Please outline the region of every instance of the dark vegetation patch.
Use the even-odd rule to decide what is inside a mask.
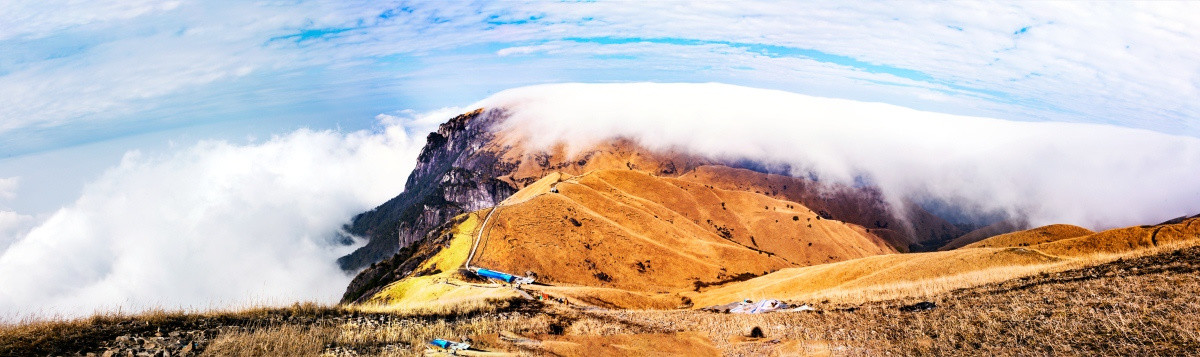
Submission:
[[[755,325],[750,331],[747,337],[754,338],[761,338],[765,337],[765,335],[760,327],[756,326]]]
[[[724,226],[715,227],[716,230],[721,237],[728,240],[732,240],[733,236],[732,229],[729,228]]]
[[[745,281],[760,276],[767,274],[767,272],[760,274],[756,274],[748,272],[744,272],[732,276],[718,277],[718,280],[710,282],[706,282],[698,280],[693,282],[694,291],[698,292],[702,289],[713,286],[717,286],[735,282]]]
[[[634,264],[635,269],[640,273],[644,273],[648,271],[650,262],[651,261],[648,260],[644,261],[639,261]]]
[[[923,301],[917,303],[900,307],[899,310],[903,312],[915,312],[931,310],[937,307],[935,303],[927,301]]]

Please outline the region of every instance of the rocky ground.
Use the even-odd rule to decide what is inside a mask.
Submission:
[[[752,315],[708,314],[678,311],[609,311],[602,314],[617,321],[655,331],[705,331],[724,355],[830,354],[848,355],[1192,355],[1200,346],[1200,303],[1193,298],[1200,293],[1200,246],[1137,258],[1124,259],[1085,268],[1038,275],[920,298],[886,301],[857,305],[823,305],[816,301],[817,312]],[[763,331],[763,338],[748,338],[754,327]]]
[[[1043,274],[916,299],[896,300],[849,306],[811,302],[818,311],[744,315],[731,315],[690,310],[624,311],[532,303],[498,311],[482,311],[451,316],[405,316],[309,305],[224,313],[186,314],[154,313],[130,317],[98,317],[76,321],[25,324],[0,328],[0,355],[188,356],[199,355],[408,355],[424,353],[428,339],[472,337],[481,350],[533,353],[583,354],[581,348],[621,351],[616,341],[636,341],[641,335],[661,345],[673,338],[687,337],[695,351],[718,351],[726,355],[775,355],[797,353],[848,355],[911,354],[956,355],[1046,355],[1069,354],[1110,355],[1186,355],[1200,348],[1200,303],[1194,299],[1200,292],[1200,246],[1056,273]],[[696,346],[698,340],[713,347]]]
[[[79,321],[39,323],[8,327],[0,334],[0,355],[71,355],[94,356],[187,356],[200,355],[217,337],[290,325],[316,326],[345,324],[349,323],[367,326],[388,324],[398,316],[355,312],[313,305],[297,305],[289,308],[275,309],[256,309],[237,312],[196,314],[174,313],[153,313],[131,317],[115,316],[99,316]],[[336,346],[330,346],[330,350],[336,350]]]

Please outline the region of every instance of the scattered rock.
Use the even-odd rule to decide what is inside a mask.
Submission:
[[[901,312],[912,312],[925,311],[930,310],[936,308],[936,304],[932,302],[927,301],[923,301],[918,303],[904,306],[900,307]]]
[[[216,327],[207,329],[185,330],[168,330],[146,331],[144,335],[133,334],[120,336],[111,341],[100,346],[103,350],[88,355],[101,357],[146,356],[195,356],[208,344],[210,339],[214,338],[221,332]]]
[[[748,335],[748,337],[753,338],[761,338],[765,337],[765,336],[761,328],[757,326],[753,327]]]

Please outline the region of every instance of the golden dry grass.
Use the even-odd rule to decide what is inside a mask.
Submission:
[[[1166,246],[1177,247],[1192,245],[1200,238],[1200,220],[1190,220],[1172,225],[1124,228],[1095,233],[1074,226],[1054,225],[994,237],[960,249],[939,252],[877,255],[829,264],[785,269],[747,280],[738,278],[769,267],[740,267],[736,264],[770,261],[771,257],[730,255],[712,247],[739,248],[729,240],[691,236],[652,245],[627,244],[630,240],[669,237],[669,233],[654,230],[645,214],[669,221],[721,215],[696,208],[704,197],[716,198],[738,213],[748,210],[728,193],[701,187],[701,194],[687,193],[686,185],[632,171],[599,171],[576,177],[554,176],[532,186],[541,192],[527,195],[499,211],[476,259],[478,265],[519,273],[529,267],[555,286],[532,289],[578,304],[608,308],[669,309],[685,306],[702,307],[742,300],[771,298],[792,301],[830,301],[857,303],[907,297],[929,296],[952,290],[1039,274],[1077,268],[1156,251]],[[453,239],[417,271],[434,271],[394,283],[370,301],[377,311],[424,313],[463,306],[486,305],[486,301],[516,298],[516,291],[496,285],[463,282],[453,269],[463,263],[480,220],[477,212],[452,229]],[[714,274],[712,287],[705,287],[703,274]],[[561,194],[546,194],[553,183],[558,183]],[[846,235],[826,234],[825,239],[845,239]],[[660,209],[667,206],[688,208],[677,211]],[[762,202],[756,195],[750,204],[756,206]],[[581,222],[572,228],[571,219]],[[703,270],[721,268],[718,273]],[[628,194],[636,188],[639,195]]]
[[[561,172],[568,175],[577,175],[596,170],[621,169],[635,170],[657,175],[674,175],[702,165],[712,164],[709,160],[669,150],[649,150],[628,139],[616,139],[582,145],[569,146],[565,143],[560,143],[544,148],[526,145],[532,141],[522,137],[517,133],[501,130],[480,151],[499,153],[503,161],[517,163],[517,167],[512,174],[498,178],[499,180],[515,183],[515,187],[523,187],[555,172]]]
[[[808,301],[838,297],[869,296],[873,294],[888,292],[888,296],[908,294],[909,289],[915,293],[922,291],[940,291],[949,288],[958,288],[1011,278],[1018,273],[1036,273],[1062,260],[1022,248],[1003,249],[977,249],[943,252],[916,253],[878,256],[831,264],[783,270],[757,278],[730,284],[696,294],[692,298],[698,307],[721,304],[748,298],[756,299],[769,298],[797,301]]]
[[[360,354],[386,356],[403,356],[422,355],[428,347],[428,342],[435,338],[445,338],[460,340],[465,337],[497,334],[501,332],[514,331],[521,333],[543,333],[549,330],[550,318],[524,314],[498,314],[491,316],[479,315],[474,317],[451,319],[431,319],[385,316],[378,318],[357,319],[353,318],[331,320],[313,325],[283,325],[247,331],[236,331],[224,334],[214,340],[203,355],[218,356],[305,356],[351,354]],[[475,345],[487,348],[487,343]]]
[[[650,293],[611,288],[578,286],[527,286],[523,288],[531,291],[544,293],[554,298],[560,298],[572,304],[605,308],[646,309],[672,309],[687,306],[687,302],[681,293]]]
[[[357,304],[344,306],[345,310],[374,314],[389,314],[405,316],[458,316],[475,315],[483,313],[490,313],[512,309],[520,305],[521,296],[515,296],[499,298],[486,297],[464,298],[395,304]]]
[[[964,234],[957,227],[913,204],[909,204],[904,207],[892,207],[884,202],[879,192],[869,188],[860,188],[782,175],[770,174],[718,165],[703,165],[681,175],[677,178],[729,191],[751,192],[789,201],[798,202],[815,211],[824,211],[833,219],[848,222],[854,222],[869,228],[871,234],[882,238],[898,249],[907,252],[911,245],[922,245]],[[903,216],[893,216],[898,211],[908,212]]]
[[[659,355],[665,351],[684,351],[685,355],[749,355],[764,356],[807,354],[858,355],[1177,355],[1200,349],[1200,303],[1193,297],[1200,293],[1200,248],[1159,247],[1089,266],[921,296],[856,304],[815,302],[817,312],[789,312],[758,315],[719,314],[693,310],[639,311],[579,308],[567,305],[491,310],[449,316],[374,314],[361,310],[302,305],[287,309],[263,309],[221,314],[181,314],[159,313],[117,318],[103,316],[79,321],[26,324],[0,329],[0,355],[40,355],[100,351],[114,334],[134,334],[181,328],[182,321],[221,319],[219,334],[206,346],[205,355],[410,355],[423,354],[429,339],[471,337],[476,348],[493,353],[591,355],[601,352],[632,355]],[[75,349],[35,352],[30,346],[31,335],[88,342]],[[905,312],[898,308],[919,301],[933,302],[937,306],[927,311]],[[766,337],[754,338],[745,336],[757,326]]]
[[[569,335],[541,340],[536,352],[548,355],[569,356],[719,356],[722,352],[715,348],[709,338],[702,334],[694,332],[631,334],[594,335]]]
[[[1027,265],[1003,265],[972,270],[956,274],[913,280],[874,284],[862,286],[842,286],[790,297],[798,302],[828,302],[842,304],[858,304],[886,300],[913,298],[924,298],[956,290],[1043,274],[1048,274],[1102,264],[1122,259],[1130,259],[1200,245],[1200,241],[1186,241],[1165,246],[1122,253],[1096,254]]]
[[[834,300],[853,303],[910,296],[925,296],[961,288],[1014,279],[1035,274],[1053,272],[1105,263],[1116,259],[1133,257],[1200,244],[1200,218],[1175,224],[1156,226],[1120,228],[1092,234],[1073,226],[1057,225],[1003,235],[980,242],[984,244],[949,251],[877,256],[818,266],[786,269],[753,279],[730,284],[691,296],[698,306],[715,305],[748,298],[771,298],[798,301]],[[1012,245],[1019,247],[995,248],[981,248],[985,246],[1003,247]]]
[[[166,311],[160,310],[129,314],[118,312],[100,313],[84,318],[44,318],[11,324],[0,325],[0,355],[60,355],[71,354],[93,348],[105,341],[110,341],[120,335],[138,334],[153,335],[163,329],[204,330],[218,326],[249,326],[274,323],[291,319],[298,322],[302,320],[311,321],[345,313],[344,308],[308,303],[298,303],[288,307],[250,307],[239,309],[225,309],[202,311]]]
[[[1096,232],[1077,226],[1062,224],[1054,224],[1027,230],[1009,233],[995,236],[973,243],[963,246],[965,248],[1021,247],[1035,245],[1090,235]]]
[[[354,338],[341,337],[346,346],[366,346],[372,339],[395,345],[433,337],[473,336],[479,348],[494,352],[578,356],[604,354],[637,355],[660,355],[664,351],[686,351],[681,355],[707,355],[717,351],[724,355],[997,355],[1179,355],[1200,347],[1200,304],[1193,298],[1200,290],[1200,247],[1178,249],[1165,247],[1136,257],[1126,257],[1096,265],[928,295],[918,299],[910,298],[855,304],[817,303],[818,312],[790,312],[755,315],[720,314],[691,310],[652,311],[578,309],[565,306],[548,306],[539,314],[505,320],[506,313],[461,323],[426,322],[434,326],[409,329],[421,331],[402,338],[388,337],[409,332],[387,333],[394,325],[366,331],[347,326],[335,331],[313,330],[310,334],[330,336],[321,341],[331,341],[339,334],[361,334]],[[926,311],[905,312],[898,308],[919,301],[934,302],[936,307]],[[374,350],[366,353],[383,355],[420,353],[420,345],[408,349]],[[281,339],[277,337],[242,334],[228,337],[265,343]],[[756,326],[765,334],[761,339],[746,336]],[[500,335],[519,338],[516,342],[500,339]],[[294,330],[280,330],[277,334],[292,334]]]
[[[448,232],[452,236],[443,248],[423,262],[415,271],[414,276],[391,283],[364,303],[351,305],[347,307],[356,311],[413,315],[458,315],[493,309],[497,306],[507,307],[511,301],[522,297],[517,291],[501,284],[479,283],[467,282],[460,279],[459,270],[465,263],[482,219],[478,212],[468,214]]]
[[[770,340],[791,341],[790,347],[808,347],[810,351],[827,350],[839,355],[927,354],[944,355],[1176,355],[1200,348],[1200,321],[1194,318],[1200,311],[1200,305],[1193,297],[1200,292],[1200,248],[1194,247],[1133,258],[1126,258],[1084,268],[1017,279],[927,296],[922,299],[937,304],[931,311],[903,312],[897,308],[920,300],[908,299],[853,305],[816,305],[824,311],[813,313],[781,313],[761,315],[736,315],[671,311],[614,311],[606,313],[619,322],[664,331],[707,331],[716,344],[728,354],[774,355],[787,343],[771,344]],[[756,325],[763,328],[767,338],[755,340],[740,337]]]
[[[520,300],[503,300],[434,308],[395,309],[373,306],[334,307],[312,304],[299,304],[284,308],[254,308],[243,310],[199,312],[151,312],[128,315],[103,314],[81,319],[32,321],[0,327],[0,356],[39,355],[65,355],[103,352],[107,349],[120,346],[112,342],[120,336],[149,339],[175,331],[197,331],[211,339],[197,343],[198,349],[211,356],[309,356],[354,351],[358,353],[392,355],[415,355],[424,352],[426,343],[435,338],[453,338],[505,331],[536,334],[549,332],[550,320],[533,312],[537,307]]]
[[[784,269],[747,280],[757,268],[768,272],[775,267],[748,265],[773,261],[771,256],[730,254],[743,247],[736,240],[674,233],[649,221],[682,221],[684,226],[701,218],[710,220],[732,211],[744,223],[764,197],[760,195],[727,192],[677,180],[659,178],[632,171],[598,171],[575,177],[553,175],[529,187],[530,192],[498,211],[476,258],[477,265],[518,273],[530,268],[555,286],[529,288],[577,304],[607,308],[668,309],[688,306],[697,308],[742,300],[770,298],[796,302],[831,301],[845,303],[859,303],[898,298],[930,296],[957,289],[1099,264],[1119,258],[1138,256],[1164,249],[1195,245],[1200,237],[1200,218],[1170,225],[1122,228],[1096,233],[1075,226],[1053,225],[994,237],[960,249],[939,252],[875,255],[829,264]],[[454,270],[463,263],[481,219],[476,212],[452,229],[453,237],[440,252],[428,259],[414,276],[392,284],[370,301],[374,311],[427,313],[468,306],[486,306],[488,302],[516,298],[516,291],[496,285],[463,282]],[[767,204],[763,218],[779,212],[794,214],[799,211],[784,201],[782,211]],[[849,236],[825,233],[824,240],[845,240]],[[547,194],[553,184],[558,184],[560,194]],[[824,220],[824,224],[843,227],[840,222]],[[713,274],[709,288],[703,274]],[[703,209],[724,203],[725,209]],[[651,237],[663,241],[644,244]]]
[[[559,194],[523,195],[525,202],[503,207],[494,217],[477,259],[478,265],[516,273],[532,270],[555,284],[607,287],[650,292],[692,290],[695,282],[715,282],[746,274],[756,275],[790,266],[801,266],[894,252],[886,243],[860,229],[837,221],[819,219],[815,213],[796,203],[774,199],[759,194],[722,190],[687,181],[657,177],[633,170],[602,170],[567,179],[557,185]]]

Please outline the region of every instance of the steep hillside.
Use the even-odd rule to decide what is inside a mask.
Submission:
[[[519,274],[531,272],[552,286],[527,287],[534,291],[596,306],[658,308],[723,303],[749,297],[800,299],[841,294],[888,294],[969,286],[1033,272],[1087,264],[1098,257],[1129,253],[1196,239],[1200,220],[1183,217],[1160,225],[1124,228],[1095,233],[1076,226],[1056,225],[999,235],[1022,224],[998,224],[972,233],[964,239],[961,229],[911,203],[892,206],[872,187],[841,185],[738,168],[720,162],[669,151],[651,151],[627,139],[614,138],[581,146],[564,143],[538,148],[502,129],[505,113],[501,110],[477,111],[454,118],[430,138],[404,194],[378,209],[360,216],[351,232],[365,232],[373,241],[357,257],[393,254],[362,271],[348,287],[343,302],[412,303],[445,298],[483,296],[499,291],[496,286],[464,284],[473,278],[453,268],[463,265],[476,236],[481,237],[473,265]],[[888,254],[943,246],[948,241],[963,248],[932,253]]]
[[[495,153],[478,151],[479,145],[490,140],[492,134],[487,128],[494,119],[477,110],[456,117],[441,125],[436,132],[431,133],[401,194],[370,211],[358,215],[344,228],[347,233],[368,239],[365,246],[338,260],[341,267],[347,270],[356,270],[391,256],[401,248],[424,237],[430,230],[458,214],[489,207],[513,193],[516,189],[495,179],[501,173],[511,171],[511,166],[501,162]]]
[[[699,284],[711,284],[742,276],[754,276],[791,266],[805,266],[895,252],[888,244],[857,226],[826,219],[797,203],[775,199],[753,192],[720,190],[685,180],[657,177],[633,170],[600,170],[564,180],[555,185],[558,192],[538,195],[498,210],[475,264],[510,271],[532,270],[548,281],[578,285],[610,287],[641,291],[692,289]]]
[[[528,185],[554,172],[576,175],[595,170],[633,170],[663,177],[678,177],[725,190],[758,192],[775,198],[799,203],[812,209],[824,218],[831,218],[863,226],[903,251],[929,249],[962,234],[957,228],[916,206],[893,208],[873,188],[829,185],[811,180],[730,168],[736,164],[667,150],[649,150],[627,139],[612,138],[580,147],[571,143],[560,143],[546,147],[531,147],[527,140],[503,126],[508,113],[501,109],[479,109],[453,118],[430,134],[402,194],[370,211],[358,215],[344,228],[347,233],[368,240],[365,246],[339,260],[342,268],[350,271],[368,267],[352,286],[385,273],[371,266],[397,254],[403,248],[423,239],[431,230],[452,217],[492,206]]]
[[[434,228],[454,216],[493,206],[525,186],[555,171],[571,174],[579,174],[590,170],[612,168],[633,169],[667,175],[690,169],[708,161],[675,153],[652,153],[625,140],[615,139],[587,148],[576,148],[568,153],[564,144],[544,149],[527,147],[497,131],[496,126],[505,117],[503,111],[479,109],[456,117],[441,125],[437,131],[430,134],[402,193],[373,210],[357,215],[344,229],[350,234],[367,239],[367,245],[338,260],[343,269],[353,271],[373,264],[394,255],[402,248],[422,239]],[[379,272],[367,270],[368,279]]]
[[[924,291],[942,291],[1009,279],[1036,272],[1056,269],[1060,267],[1086,266],[1104,262],[1106,256],[1115,257],[1166,247],[1200,243],[1200,217],[1175,223],[1115,229],[1094,233],[1079,227],[1067,225],[1054,225],[998,236],[958,249],[947,251],[878,256],[826,265],[786,269],[753,279],[726,285],[691,297],[698,305],[723,303],[749,297],[765,297],[803,301],[851,294],[875,299]]]
[[[878,190],[872,187],[855,187],[775,174],[764,174],[749,170],[717,165],[707,165],[683,174],[679,178],[712,185],[721,189],[753,192],[800,203],[814,210],[823,218],[840,220],[866,227],[874,234],[885,238],[900,250],[928,250],[963,234],[959,228],[913,204],[908,204],[901,210],[888,204]]]
[[[454,233],[485,229],[472,265],[516,273],[531,271],[539,274],[539,280],[560,287],[615,289],[619,291],[674,294],[758,276],[789,267],[812,265],[896,252],[891,245],[857,225],[824,218],[800,204],[750,192],[724,190],[687,180],[655,176],[636,170],[597,170],[578,176],[552,174],[513,195],[494,210],[486,227],[464,226],[478,221],[473,218],[450,223],[418,248],[401,265],[379,264],[393,270],[383,279],[377,279],[347,294],[346,301],[394,300],[396,296],[409,295],[402,287],[450,270],[440,268],[435,274],[417,267],[465,253],[459,237],[451,243],[444,239]],[[594,290],[584,293],[576,289],[559,292],[570,295],[593,295]]]

